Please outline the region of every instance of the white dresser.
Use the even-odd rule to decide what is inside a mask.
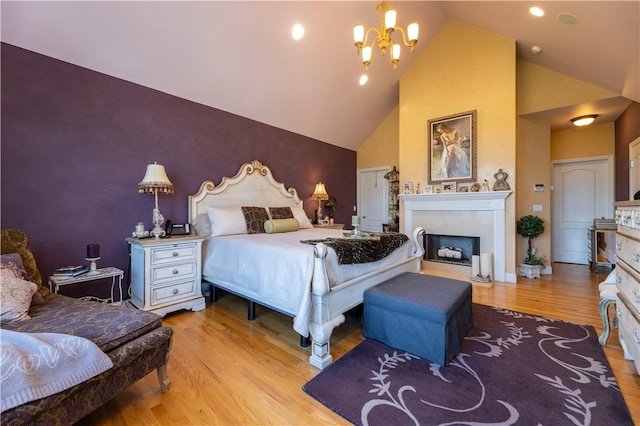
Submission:
[[[618,293],[616,303],[616,308],[618,319],[618,332],[620,341],[625,353],[625,358],[629,359],[633,358],[636,369],[640,375],[640,201],[624,201],[614,203],[615,209],[615,220],[617,225],[616,244],[617,265],[616,263]]]
[[[206,306],[205,300],[201,293],[201,254],[203,237],[195,236],[173,236],[165,239],[151,238],[147,239],[127,238],[131,252],[131,303],[139,309],[156,313],[160,315],[182,309],[189,309],[195,311],[203,310]]]

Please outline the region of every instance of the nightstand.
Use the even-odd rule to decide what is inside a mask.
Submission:
[[[316,228],[335,229],[341,230],[344,228],[344,224],[329,224],[325,225],[319,224],[314,224],[313,227]]]
[[[79,275],[75,277],[57,276],[53,275],[48,278],[49,289],[53,292],[57,294],[61,286],[70,285],[85,282],[104,279],[111,278],[111,294],[110,298],[104,299],[92,296],[84,296],[79,298],[83,300],[89,300],[108,303],[121,304],[123,299],[122,287],[123,271],[114,267],[109,267],[107,268],[102,268]],[[114,300],[114,291],[116,280],[118,280],[119,292],[121,300],[117,301]]]
[[[169,238],[150,238],[146,239],[126,238],[130,246],[131,266],[131,283],[130,287],[131,303],[139,309],[152,312],[161,315],[182,309],[189,309],[195,311],[203,310],[206,306],[205,300],[201,293],[201,255],[203,236],[173,236]]]

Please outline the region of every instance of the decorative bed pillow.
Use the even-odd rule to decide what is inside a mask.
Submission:
[[[11,271],[15,277],[29,282],[29,275],[26,270],[23,264],[21,256],[17,253],[12,253],[10,254],[6,254],[0,255],[0,269],[5,270]],[[32,297],[31,305],[41,305],[45,303],[43,297],[39,292],[35,292]]]
[[[309,228],[313,228],[313,226],[309,220],[305,212],[302,207],[296,206],[292,207],[291,208],[293,214],[293,216],[299,223],[299,227],[300,229]]]
[[[264,223],[264,229],[267,234],[275,233],[291,232],[299,230],[299,222],[294,218],[290,218],[286,219],[277,219],[269,220]]]
[[[37,287],[35,283],[18,278],[8,269],[2,269],[0,272],[0,279],[3,283],[0,287],[0,321],[5,322],[14,322],[29,319],[28,311],[30,307],[33,294],[37,292]]]
[[[264,233],[264,223],[269,220],[266,208],[262,207],[250,206],[243,206],[242,210],[246,224],[247,233],[249,234]]]
[[[211,235],[214,236],[232,235],[239,234],[247,234],[247,229],[243,213],[240,207],[206,207],[207,214],[209,219],[211,230]]]
[[[207,213],[203,213],[197,215],[192,225],[194,226],[197,235],[206,236],[210,236],[212,233],[211,224],[209,219],[209,215]]]
[[[28,239],[25,232],[20,229],[6,229],[1,232],[1,254],[17,253],[20,255],[24,266],[29,276],[28,280],[36,284],[39,289],[42,285],[42,278],[40,272],[38,271],[35,259],[30,249]]]
[[[294,218],[293,213],[290,207],[269,207],[269,213],[270,217],[272,220],[283,219],[287,219]]]

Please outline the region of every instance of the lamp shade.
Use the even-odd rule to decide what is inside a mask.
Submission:
[[[328,200],[329,196],[327,192],[323,183],[319,182],[316,186],[314,192],[312,196],[312,199],[317,200]]]
[[[174,191],[174,187],[167,175],[164,166],[156,163],[147,165],[146,173],[142,181],[138,183],[138,193],[159,193],[172,194]]]

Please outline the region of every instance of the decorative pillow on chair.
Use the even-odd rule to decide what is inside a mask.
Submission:
[[[12,271],[6,268],[0,270],[0,279],[3,283],[0,287],[0,321],[5,322],[15,322],[30,319],[28,312],[31,305],[32,296],[37,290],[36,284],[16,277]]]
[[[24,266],[29,276],[28,280],[34,283],[39,289],[42,285],[42,278],[37,268],[36,262],[28,243],[28,239],[25,232],[19,229],[7,229],[1,231],[1,254],[18,253],[21,257]]]
[[[264,223],[269,220],[269,217],[266,208],[262,207],[248,206],[243,206],[242,210],[245,220],[248,234],[264,233]]]
[[[211,229],[211,235],[216,236],[243,234],[247,233],[246,225],[242,210],[238,207],[206,207],[207,215],[208,215]]]
[[[29,276],[24,267],[21,256],[17,253],[12,253],[10,254],[6,254],[0,255],[0,269],[10,271],[14,274],[15,277],[29,282]],[[40,293],[36,291],[32,296],[31,305],[41,305],[45,303],[43,298]]]
[[[295,218],[294,217],[293,213],[290,207],[269,207],[269,213],[271,220]]]

